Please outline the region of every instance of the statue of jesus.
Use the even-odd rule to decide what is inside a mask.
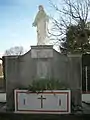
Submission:
[[[48,30],[47,26],[49,21],[49,18],[45,12],[43,6],[41,5],[39,5],[39,10],[37,14],[33,23],[33,26],[36,27],[37,27],[37,42],[38,40],[37,45],[45,45],[47,41],[47,28]]]

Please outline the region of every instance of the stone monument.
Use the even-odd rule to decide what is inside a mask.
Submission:
[[[14,106],[14,89],[23,88],[21,89],[25,88],[24,89],[28,87],[32,81],[32,80],[40,78],[45,78],[50,79],[48,78],[58,79],[70,85],[69,86],[69,87],[72,91],[72,95],[74,102],[76,105],[80,105],[81,103],[81,87],[82,73],[81,75],[82,67],[82,57],[79,55],[69,55],[67,56],[59,53],[53,49],[53,46],[49,46],[45,45],[47,46],[32,46],[30,52],[29,50],[26,54],[19,56],[4,56],[3,59],[4,70],[6,85],[6,89],[7,97],[6,95],[7,101],[7,108],[10,110],[12,110]]]
[[[62,83],[62,81],[69,85],[69,88],[73,91],[72,94],[73,99],[75,104],[78,105],[82,104],[81,103],[81,83],[82,77],[81,73],[82,69],[81,64],[82,59],[81,55],[65,55],[58,52],[53,49],[53,46],[49,45],[46,44],[47,32],[47,25],[46,25],[49,19],[44,10],[43,6],[40,5],[38,14],[36,16],[33,26],[37,27],[37,39],[38,41],[37,46],[31,46],[31,50],[30,50],[26,53],[24,55],[16,56],[5,56],[3,57],[4,75],[6,82],[7,103],[7,107],[10,111],[11,110],[14,108],[14,90],[20,88],[24,89],[27,88],[34,79],[43,78],[50,79],[48,78],[59,79]]]
[[[47,32],[48,30],[47,31],[48,27],[49,18],[47,14],[46,14],[42,5],[39,5],[39,10],[32,25],[35,27],[37,27],[37,45],[46,45],[48,42],[48,36],[47,38],[48,34]]]

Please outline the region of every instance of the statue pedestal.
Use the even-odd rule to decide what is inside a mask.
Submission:
[[[31,46],[31,50],[29,51],[25,54],[21,56],[5,56],[4,59],[4,63],[6,86],[6,91],[7,97],[6,95],[7,103],[7,107],[9,110],[13,110],[14,108],[14,97],[13,90],[17,88],[21,88],[26,89],[32,82],[35,78],[35,80],[39,78],[52,79],[59,80],[62,82],[71,89],[72,93],[71,98],[74,102],[75,105],[81,105],[81,89],[82,73],[81,75],[82,65],[81,67],[82,60],[81,56],[75,56],[65,55],[61,54],[54,50],[52,45],[40,45],[36,46]]]
[[[31,57],[34,58],[52,58],[53,56],[53,46],[51,45],[40,45],[36,46],[31,46]]]
[[[51,75],[50,63],[49,59],[52,58],[53,58],[54,54],[53,56],[53,46],[47,45],[41,45],[43,46],[39,45],[41,46],[32,46],[31,49],[31,58],[35,59],[37,61],[36,68],[37,78],[49,78]]]

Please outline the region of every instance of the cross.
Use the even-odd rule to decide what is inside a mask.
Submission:
[[[41,95],[41,97],[37,99],[40,99],[41,101],[41,108],[43,108],[43,100],[47,99],[45,98]]]

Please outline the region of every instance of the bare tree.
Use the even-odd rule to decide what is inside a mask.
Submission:
[[[67,35],[68,27],[71,26],[78,26],[77,29],[79,29],[84,35],[84,37],[85,35],[84,40],[86,39],[87,41],[89,36],[87,34],[86,29],[86,25],[88,21],[88,17],[90,9],[90,0],[62,0],[64,1],[60,0],[59,1],[58,3],[54,3],[50,0],[49,0],[50,4],[53,9],[55,9],[56,13],[57,13],[55,17],[50,19],[52,19],[52,21],[53,25],[50,31],[49,32],[51,40],[53,40],[56,42],[54,43],[59,43],[61,49],[62,46],[63,48],[63,43],[67,42],[65,41],[70,42],[68,41],[67,40]],[[82,43],[81,41],[81,45],[82,47]]]
[[[9,48],[11,49],[6,50],[4,54],[5,56],[16,55],[22,55],[24,52],[24,48],[21,46],[16,46],[14,47]]]

